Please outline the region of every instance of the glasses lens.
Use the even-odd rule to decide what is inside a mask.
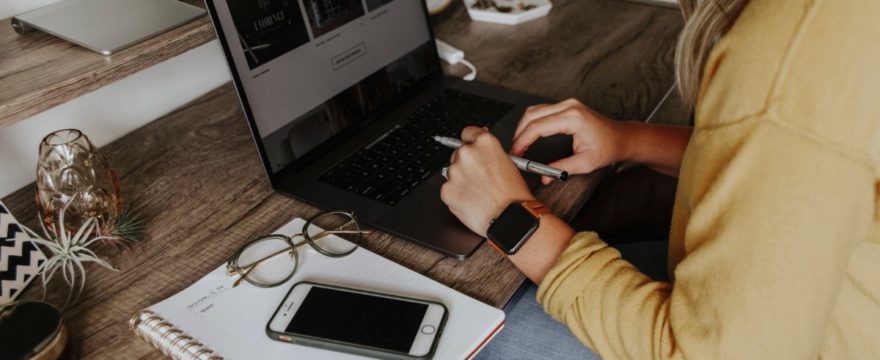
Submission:
[[[297,255],[286,238],[278,236],[270,236],[257,240],[250,244],[241,251],[237,259],[238,273],[251,283],[262,286],[274,286],[285,282],[293,275],[297,266]]]
[[[305,232],[310,236],[306,239],[309,240],[316,250],[328,256],[335,257],[339,257],[347,255],[351,253],[359,247],[362,237],[362,231],[359,225],[351,213],[341,212],[331,212],[317,216],[308,223]]]

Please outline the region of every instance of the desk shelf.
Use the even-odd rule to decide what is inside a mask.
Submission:
[[[205,16],[135,45],[111,56],[105,56],[44,33],[34,32],[22,37],[13,30],[9,18],[0,20],[0,128],[8,126],[109,84],[143,69],[181,54],[216,38],[209,19]],[[186,0],[185,2],[204,8],[204,2],[196,0]]]

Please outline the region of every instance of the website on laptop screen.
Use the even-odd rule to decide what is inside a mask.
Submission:
[[[352,125],[363,120],[426,76],[438,66],[421,2],[413,0],[215,0],[215,9],[237,73],[242,85],[273,173],[280,171]]]

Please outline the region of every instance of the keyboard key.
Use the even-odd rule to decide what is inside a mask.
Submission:
[[[446,154],[442,153],[432,160],[427,163],[424,168],[430,171],[436,170],[442,167],[447,165],[449,160],[450,156],[443,156]]]
[[[367,196],[375,200],[382,200],[390,195],[394,195],[400,192],[398,191],[399,183],[394,181],[387,181],[376,187],[367,194]]]
[[[371,183],[363,183],[365,184],[360,184],[354,191],[358,193],[365,196],[368,194],[374,189],[375,185]]]

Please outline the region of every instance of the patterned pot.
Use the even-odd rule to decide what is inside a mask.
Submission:
[[[109,166],[105,158],[79,130],[67,129],[54,132],[45,137],[39,147],[39,159],[36,171],[36,203],[47,229],[57,229],[56,222],[61,209],[69,205],[65,214],[65,226],[67,231],[75,232],[86,219],[93,217],[99,221],[101,235],[108,235],[108,225],[113,223],[122,213],[123,205],[117,176]]]

